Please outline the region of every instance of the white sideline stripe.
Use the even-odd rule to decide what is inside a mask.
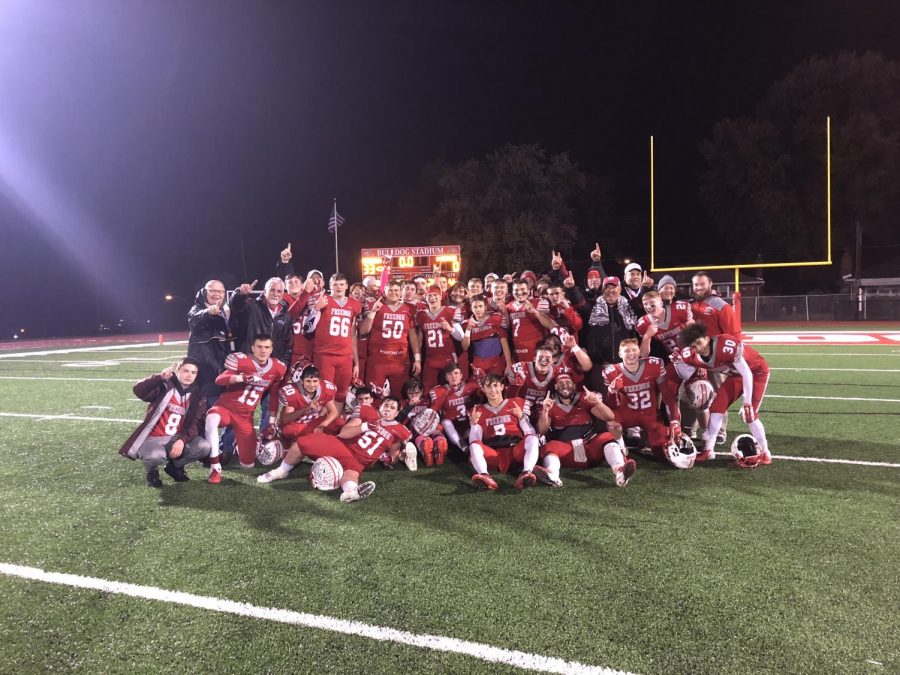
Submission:
[[[103,382],[129,382],[134,383],[135,379],[119,378],[89,378],[67,377],[44,377],[22,376],[0,376],[0,380],[10,380],[61,381],[71,381],[88,382],[92,381]]]
[[[26,418],[38,420],[42,421],[47,420],[64,420],[87,421],[110,422],[133,423],[140,423],[144,420],[136,419],[114,418],[108,418],[88,416],[76,416],[72,414],[56,415],[48,415],[17,413],[10,413],[0,412],[0,417]]]
[[[880,467],[900,468],[900,464],[895,463],[838,459],[792,456],[772,455],[773,459],[820,463],[843,464]],[[728,454],[726,453],[718,453],[721,454]]]
[[[900,399],[873,398],[853,397],[837,397],[815,396],[785,395],[767,394],[766,398],[797,399],[844,401],[882,402],[895,403],[900,403]],[[790,385],[790,383],[778,383],[785,385]]]
[[[71,574],[49,572],[39,569],[0,562],[0,573],[21,578],[182,605],[219,612],[301,626],[440,651],[467,655],[484,661],[504,664],[523,669],[552,673],[588,673],[602,675],[628,675],[622,671],[575,662],[436,635],[423,635],[365,623],[282,609],[261,607],[218,598]]]
[[[799,352],[769,352],[761,349],[756,349],[762,356],[796,356],[819,357],[876,357],[895,356],[900,354],[896,349],[891,354],[875,353],[821,353]]]
[[[178,358],[176,356],[156,357],[152,358],[144,357],[125,357],[117,355],[115,359],[110,358],[108,359],[92,361],[90,360],[74,361],[65,358],[61,359],[29,359],[26,361],[17,361],[20,365],[43,364],[58,364],[69,366],[73,364],[77,364],[81,367],[85,367],[89,364],[98,366],[107,367],[111,365],[120,365],[125,364],[166,362],[171,363]],[[181,356],[185,353],[181,351]]]
[[[0,359],[19,358],[34,356],[43,356],[57,354],[66,354],[86,352],[124,350],[157,346],[158,343],[147,342],[149,343],[138,343],[123,345],[109,345],[103,346],[63,349],[21,352],[0,352]],[[168,345],[181,344],[187,344],[188,340],[174,340],[164,343]]]
[[[802,368],[780,367],[771,367],[768,369],[778,371],[802,371],[825,372],[867,372],[890,373],[900,373],[900,369],[865,369],[843,368]]]

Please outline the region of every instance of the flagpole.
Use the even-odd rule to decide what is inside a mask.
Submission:
[[[337,217],[336,202],[336,198],[334,198],[333,208],[333,212],[335,220],[334,223],[335,253],[335,273],[339,273],[338,256],[338,226]]]

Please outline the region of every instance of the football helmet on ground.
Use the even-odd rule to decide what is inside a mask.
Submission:
[[[326,456],[318,459],[313,463],[309,476],[309,481],[313,488],[325,491],[329,491],[335,489],[340,486],[342,475],[343,477],[343,468],[339,461],[335,458]]]
[[[696,448],[690,438],[686,435],[682,435],[678,441],[671,440],[666,445],[664,449],[665,456],[672,465],[679,469],[692,469],[697,456]]]

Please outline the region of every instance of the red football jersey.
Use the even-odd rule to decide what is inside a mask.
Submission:
[[[558,397],[554,397],[554,404],[549,413],[550,426],[551,430],[561,430],[569,427],[578,426],[589,425],[593,424],[595,418],[590,412],[593,406],[584,401],[580,394],[576,394],[571,404],[563,404]]]
[[[336,385],[327,380],[321,379],[314,395],[308,395],[301,385],[288,384],[281,387],[279,394],[279,400],[282,406],[289,406],[295,410],[309,409],[305,413],[290,423],[304,423],[312,421],[321,415],[326,403],[333,401],[337,393]]]
[[[506,375],[510,386],[507,393],[511,396],[523,398],[534,406],[544,399],[557,370],[551,365],[548,371],[543,377],[535,371],[534,362],[517,362],[511,366],[511,371]]]
[[[711,337],[710,342],[711,347],[709,358],[704,358],[691,347],[687,347],[681,350],[680,359],[683,363],[694,368],[704,368],[712,372],[720,373],[730,376],[739,375],[739,371],[734,366],[735,361],[743,358],[754,375],[765,375],[768,371],[768,366],[762,356],[751,347],[743,344],[740,340],[732,335],[724,334]]]
[[[321,310],[318,325],[316,331],[315,354],[343,357],[350,357],[352,353],[352,337],[356,330],[356,320],[362,311],[362,306],[356,299],[349,297],[339,301],[327,295],[327,305]]]
[[[487,357],[502,354],[498,338],[507,337],[507,331],[503,325],[504,319],[498,312],[487,315],[470,329],[470,340],[475,357]],[[484,341],[492,341],[492,345]]]
[[[570,306],[564,310],[559,306],[553,306],[549,308],[549,314],[553,318],[557,325],[552,328],[550,332],[557,335],[563,342],[568,334],[572,336],[577,340],[579,332],[583,326],[583,320],[576,309]]]
[[[658,322],[658,330],[652,339],[660,341],[670,355],[679,350],[678,335],[688,324],[693,318],[690,304],[685,301],[677,300],[664,307],[664,318]],[[636,330],[642,338],[652,323],[652,318],[648,315],[641,317],[636,325]]]
[[[442,319],[452,325],[455,317],[455,312],[453,308],[443,306],[435,314],[428,309],[420,310],[415,316],[415,324],[423,333],[423,345],[426,359],[431,358],[441,358],[455,355],[455,345],[450,333],[442,326]]]
[[[564,349],[564,351],[557,356],[553,364],[556,372],[566,369],[572,377],[577,390],[581,388],[585,381],[585,374],[575,355],[569,349]]]
[[[150,434],[151,437],[160,436],[171,436],[182,432],[183,428],[183,420],[188,408],[192,394],[189,391],[183,394],[179,393],[177,389],[171,389],[171,395],[166,406],[156,424]]]
[[[360,410],[360,418],[367,423],[368,430],[355,438],[344,441],[350,451],[361,463],[368,465],[377,461],[383,452],[388,451],[397,442],[406,443],[411,437],[411,431],[397,420],[389,421],[380,418],[378,412],[370,406],[362,406]]]
[[[503,399],[498,407],[493,407],[486,403],[476,405],[473,410],[480,412],[480,416],[475,426],[480,427],[482,431],[482,440],[489,445],[492,439],[513,438],[524,439],[525,435],[522,426],[529,430],[529,433],[534,433],[528,421],[531,406],[523,399],[519,398]],[[511,410],[517,405],[525,413],[521,420],[516,417]]]
[[[315,324],[316,314],[313,306],[318,298],[318,294],[311,295],[305,291],[301,291],[297,299],[288,299],[289,306],[288,311],[293,321],[292,328],[293,332],[292,351],[292,365],[303,358],[312,361],[315,344]]]
[[[455,421],[465,419],[473,397],[480,389],[475,382],[463,382],[458,388],[452,388],[448,385],[443,385],[433,388],[430,392],[431,408],[439,412],[444,419]]]
[[[401,302],[393,308],[386,304],[377,311],[372,323],[372,328],[369,334],[369,358],[387,357],[392,359],[407,358],[409,330],[414,326],[414,319],[412,309],[409,304]]]
[[[732,306],[719,296],[711,295],[703,300],[692,303],[691,308],[695,320],[705,325],[709,336],[724,334],[732,335],[738,332],[736,320]]]
[[[526,349],[533,351],[536,346],[542,342],[548,332],[533,313],[528,312],[524,304],[520,305],[516,300],[507,304],[511,337],[514,347]],[[547,313],[549,309],[549,304],[547,300],[542,298],[527,300],[538,312]]]
[[[623,377],[624,385],[617,396],[613,395],[604,396],[611,408],[626,407],[636,413],[656,416],[661,391],[660,387],[665,380],[665,365],[662,360],[656,357],[641,359],[637,371],[633,373],[627,370],[623,363],[609,365],[602,371],[604,382],[608,387],[619,375]]]
[[[236,352],[227,356],[225,362],[225,371],[233,375],[242,374],[247,378],[247,382],[228,385],[225,391],[215,404],[225,407],[235,413],[244,416],[252,417],[253,413],[266,391],[271,389],[277,393],[278,384],[284,377],[287,369],[284,363],[277,359],[271,357],[265,366],[260,366],[252,357],[242,353]]]

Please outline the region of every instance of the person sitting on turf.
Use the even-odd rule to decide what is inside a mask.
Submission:
[[[195,359],[186,356],[180,363],[142,380],[134,385],[133,391],[136,396],[149,404],[145,418],[119,450],[119,454],[133,460],[140,459],[144,462],[148,487],[162,488],[158,467],[166,462],[165,471],[177,482],[188,481],[184,468],[188,463],[200,460],[210,454],[210,443],[198,434],[206,409],[205,399],[195,381],[199,371],[199,362]]]

